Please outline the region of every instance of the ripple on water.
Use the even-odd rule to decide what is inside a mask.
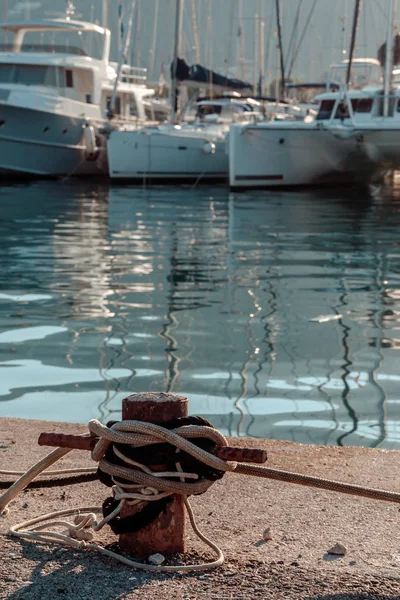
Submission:
[[[191,413],[203,414],[225,433],[288,439],[312,443],[400,447],[400,385],[398,370],[400,295],[400,254],[397,240],[400,223],[400,204],[396,192],[367,198],[354,192],[251,192],[233,195],[223,188],[158,188],[110,187],[94,182],[41,182],[0,188],[0,247],[2,270],[0,293],[0,415],[85,422],[94,416],[104,421],[120,417],[121,400],[130,393],[154,390],[172,391],[189,396]],[[313,322],[320,315],[336,315],[336,319]]]

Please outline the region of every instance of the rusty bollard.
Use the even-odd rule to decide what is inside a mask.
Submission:
[[[173,501],[168,504],[165,511],[160,514],[153,522],[138,531],[130,533],[122,533],[119,539],[120,547],[140,558],[145,558],[155,553],[160,553],[166,556],[177,553],[184,553],[186,549],[186,538],[185,509],[181,496],[174,495]],[[187,398],[169,393],[160,393],[150,392],[141,394],[134,394],[124,399],[122,403],[122,420],[133,420],[144,421],[155,424],[161,424],[175,418],[188,416],[188,402]],[[135,507],[126,503],[121,513],[122,518],[135,514]]]

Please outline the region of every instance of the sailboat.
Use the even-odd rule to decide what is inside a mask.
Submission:
[[[183,60],[179,59],[179,45],[182,4],[181,0],[176,0],[176,15],[174,49],[174,56],[172,66],[172,109],[169,123],[153,126],[147,126],[140,129],[131,127],[127,124],[112,126],[107,141],[107,148],[110,179],[121,180],[171,181],[228,180],[228,171],[227,136],[230,124],[234,121],[254,121],[263,117],[261,103],[238,97],[234,94],[227,97],[204,99],[195,105],[196,114],[192,122],[178,121],[177,116],[178,79],[189,86],[203,87],[210,79],[214,89],[222,90],[232,82],[227,79],[197,65],[190,69]],[[249,90],[250,86],[236,79],[231,87]]]
[[[329,91],[316,97],[320,104],[320,109],[315,121],[308,123],[260,123],[256,125],[232,125],[229,138],[230,174],[230,184],[231,188],[297,186],[355,182],[366,183],[380,179],[388,170],[400,167],[400,88],[392,88],[393,31],[394,1],[390,0],[387,36],[385,72],[383,80],[371,82],[356,87],[351,85],[353,72],[367,63],[369,67],[381,64],[370,59],[353,59],[356,34],[361,2],[356,0],[349,60],[344,65],[347,74],[345,85],[338,91]]]

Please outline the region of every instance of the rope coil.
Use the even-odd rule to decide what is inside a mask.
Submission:
[[[90,433],[100,437],[91,454],[93,460],[98,463],[98,471],[111,477],[113,497],[107,507],[89,507],[52,513],[12,526],[9,533],[19,537],[47,542],[59,542],[78,549],[92,549],[136,568],[166,572],[200,571],[221,565],[224,560],[223,552],[198,529],[187,496],[205,492],[214,482],[215,478],[199,477],[199,473],[183,471],[177,455],[175,461],[175,471],[154,472],[145,465],[130,458],[118,445],[131,449],[147,447],[162,443],[172,444],[176,451],[183,452],[212,469],[223,473],[235,471],[237,464],[224,461],[192,442],[191,439],[206,439],[219,446],[228,446],[226,438],[211,426],[187,425],[169,430],[164,427],[139,421],[123,421],[107,427],[95,419],[88,423]],[[163,502],[164,507],[174,493],[181,495],[193,529],[197,536],[216,553],[216,559],[209,563],[195,565],[155,566],[135,561],[111,551],[91,541],[92,535],[88,528],[98,531],[114,520],[118,532],[122,532],[119,516],[125,504],[140,505],[141,509],[139,513],[142,527],[153,520],[159,514],[150,511],[150,520],[146,521],[144,510],[148,504]],[[31,469],[0,498],[0,511],[6,514],[8,504],[32,479],[71,450],[56,449]],[[110,448],[122,464],[116,464],[106,458]],[[62,533],[51,531],[51,527],[64,527],[68,532]],[[75,522],[60,520],[61,516],[76,516]],[[95,516],[102,512],[104,516],[100,521]]]

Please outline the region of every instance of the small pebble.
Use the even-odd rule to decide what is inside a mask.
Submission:
[[[165,557],[161,554],[159,552],[148,557],[148,562],[153,565],[159,566],[164,563],[165,559]]]
[[[347,553],[347,549],[344,545],[340,543],[336,543],[333,547],[328,550],[327,553],[333,555],[343,556]]]
[[[271,529],[269,526],[263,533],[263,538],[266,542],[267,541],[272,539]]]
[[[76,530],[71,528],[68,532],[71,538],[81,541],[92,541],[94,537],[92,532],[82,529],[80,529]]]

